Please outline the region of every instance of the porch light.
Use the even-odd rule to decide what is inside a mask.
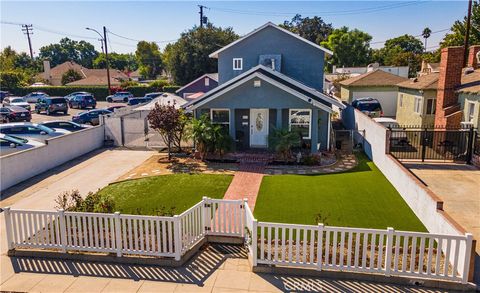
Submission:
[[[254,87],[258,88],[259,87],[261,86],[261,80],[254,80]]]

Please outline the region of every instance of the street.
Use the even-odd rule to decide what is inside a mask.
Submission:
[[[69,108],[68,113],[68,115],[64,115],[63,113],[56,113],[49,116],[44,113],[40,114],[35,113],[34,108],[34,104],[31,104],[32,110],[32,118],[31,122],[35,123],[39,123],[47,121],[60,120],[66,120],[71,121],[73,116],[77,115],[79,113],[90,110],[90,108],[86,109],[75,109]],[[109,103],[105,101],[98,101],[97,104],[97,109],[120,105],[127,105],[124,103]]]

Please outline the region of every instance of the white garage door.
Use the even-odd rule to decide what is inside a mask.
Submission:
[[[385,116],[396,117],[397,100],[398,94],[396,91],[374,92],[357,92],[353,91],[353,97],[352,101],[359,98],[370,97],[379,100],[383,110]]]

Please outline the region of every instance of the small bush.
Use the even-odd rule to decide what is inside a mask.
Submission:
[[[303,164],[309,166],[315,166],[320,165],[321,160],[319,155],[315,155],[311,154],[313,155],[307,155],[303,157]]]
[[[64,192],[57,196],[55,200],[56,205],[55,206],[56,209],[62,209],[66,211],[83,212],[108,213],[113,213],[115,210],[115,204],[114,200],[111,196],[107,195],[101,195],[98,193],[89,192],[87,196],[83,199],[78,190],[73,190]]]
[[[170,85],[168,86],[164,86],[163,91],[165,92],[172,93],[176,93],[174,92],[182,87],[174,85]]]

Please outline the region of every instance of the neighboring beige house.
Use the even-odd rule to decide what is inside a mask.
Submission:
[[[394,117],[397,111],[397,105],[398,89],[397,84],[401,82],[408,81],[408,79],[403,77],[386,72],[380,69],[375,69],[375,70],[362,74],[340,82],[341,88],[341,100],[345,102],[350,103],[356,99],[360,98],[369,97],[377,99],[380,103],[385,116]]]
[[[480,69],[476,69],[475,71],[467,74],[462,78],[462,84],[457,91],[458,95],[458,101],[463,112],[463,122],[471,123],[472,126],[480,130]]]
[[[44,60],[44,72],[37,74],[37,79],[44,81],[53,86],[62,86],[62,77],[68,70],[72,69],[78,72],[82,77],[82,79],[65,85],[84,86],[107,86],[107,73],[106,69],[92,69],[86,68],[72,61],[68,61],[51,68],[49,60]],[[120,85],[121,82],[130,78],[127,75],[119,70],[111,69],[110,72],[110,77],[111,85],[115,86]]]
[[[434,126],[435,116],[437,91],[437,87],[439,75],[438,73],[431,73],[420,77],[404,81],[398,84],[398,93],[396,119],[400,125],[427,126]]]

